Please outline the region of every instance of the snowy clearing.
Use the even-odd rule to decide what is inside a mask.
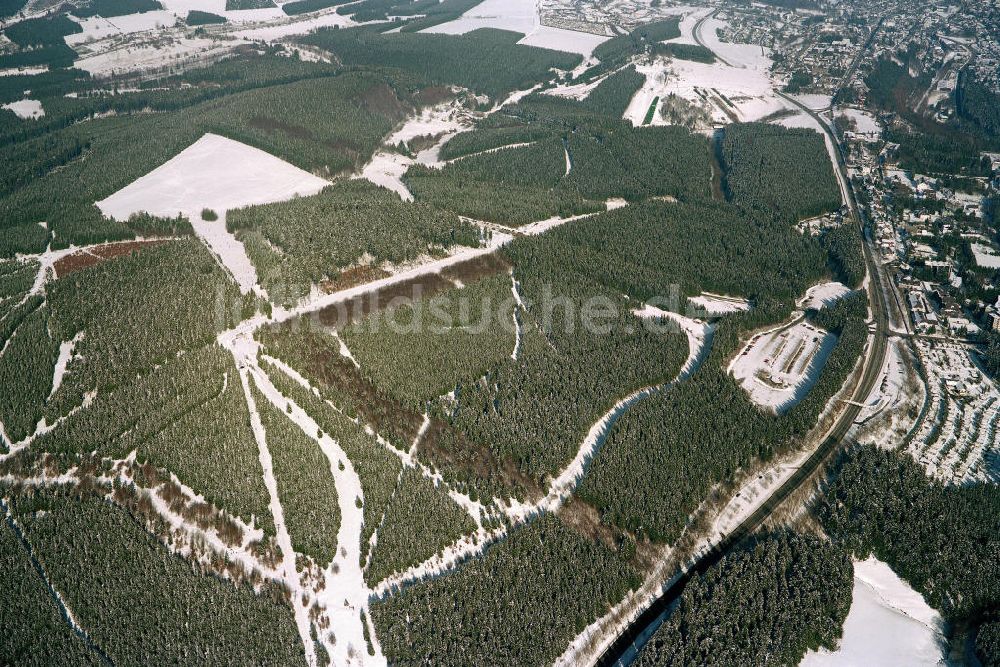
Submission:
[[[463,34],[481,28],[493,28],[521,33],[527,35],[533,32],[540,24],[535,0],[483,0],[485,1],[467,11],[457,19],[427,28],[422,32],[446,34]]]
[[[719,40],[716,31],[726,25],[725,21],[715,18],[700,20],[713,10],[701,8],[686,15],[681,22],[682,36],[672,42],[694,44],[700,39],[719,58],[715,63],[709,64],[679,59],[658,58],[651,63],[637,65],[637,70],[646,77],[646,82],[633,98],[623,116],[637,126],[643,123],[647,112],[654,99],[666,100],[672,94],[705,111],[716,125],[759,120],[784,108],[784,103],[774,92],[770,72],[771,62],[768,50],[755,45],[727,43]],[[657,112],[650,123],[656,125],[668,124]],[[693,34],[698,27],[698,40]]]
[[[472,127],[473,115],[456,99],[435,106],[423,109],[417,114],[409,118],[383,142],[384,148],[376,152],[356,177],[365,179],[394,191],[405,201],[413,201],[413,196],[401,178],[411,166],[416,163],[428,166],[440,166],[439,149],[455,134]],[[420,137],[435,137],[433,144],[421,150],[413,157],[402,154],[395,147],[402,143],[407,144]]]
[[[24,99],[2,105],[2,108],[10,110],[17,116],[22,119],[35,119],[43,117],[45,115],[43,107],[39,100],[29,99]]]
[[[517,43],[521,44],[579,54],[585,58],[589,58],[597,46],[610,39],[607,37],[555,27],[545,26],[540,26]]]
[[[731,363],[728,370],[742,385],[753,402],[782,414],[805,397],[817,380],[827,358],[836,345],[837,337],[804,321],[799,321],[789,326],[754,336]]]
[[[48,66],[38,66],[36,67],[23,67],[0,69],[0,77],[12,76],[29,75],[41,74],[48,71]]]
[[[77,20],[84,32],[64,36],[66,44],[72,47],[89,42],[97,41],[108,37],[173,27],[179,20],[177,15],[164,9],[107,18],[97,16]]]
[[[839,282],[826,282],[814,286],[808,289],[804,297],[797,302],[797,307],[802,310],[813,309],[820,309],[833,304],[854,291]]]
[[[707,317],[718,317],[737,312],[745,312],[750,310],[750,303],[745,299],[708,293],[702,293],[701,295],[687,299],[697,309],[704,311]]]
[[[197,236],[206,244],[222,265],[232,276],[243,294],[253,291],[262,296],[266,296],[265,292],[259,284],[256,269],[246,252],[244,244],[226,229],[226,212],[219,212],[217,221],[206,221],[198,214],[191,218],[191,224]]]
[[[105,215],[122,221],[141,210],[164,218],[182,214],[190,220],[195,231],[234,278],[244,294],[252,290],[262,295],[256,271],[243,246],[226,228],[225,217],[228,210],[247,205],[268,203],[315,194],[324,188],[328,182],[293,166],[263,151],[214,134],[207,134],[163,165],[96,204]],[[219,219],[214,221],[202,220],[201,213],[206,208],[215,212]]]
[[[115,74],[161,69],[168,60],[173,67],[200,62],[209,62],[232,51],[238,42],[222,42],[204,37],[183,37],[171,38],[168,43],[164,44],[164,33],[156,32],[148,35],[140,34],[132,37],[123,45],[119,45],[117,38],[93,43],[101,49],[91,51],[91,45],[81,46],[79,51],[88,50],[74,64],[75,68],[83,70],[95,76],[107,76]]]
[[[213,134],[206,135],[161,166],[105,199],[96,203],[104,215],[126,221],[131,214],[143,211],[158,216],[184,215],[193,219],[199,216],[202,208],[209,208],[219,213],[242,206],[275,202],[318,193],[328,182],[259,149]]]
[[[832,99],[830,95],[816,94],[795,94],[790,96],[810,109],[814,111],[823,111],[830,108],[832,103]]]
[[[230,35],[247,40],[272,42],[296,35],[304,35],[323,27],[351,27],[357,25],[349,16],[339,14],[334,10],[321,14],[305,14],[292,17],[286,17],[272,24],[235,31]]]
[[[226,10],[226,0],[160,0],[164,8],[182,18],[187,16],[188,12],[195,10],[207,12],[225,17],[229,21],[233,23],[254,23],[266,21],[273,21],[287,18],[284,12],[278,7],[243,10]]]
[[[487,0],[469,10],[457,19],[426,29],[422,32],[446,34],[463,34],[481,28],[493,28],[521,33],[525,36],[518,44],[552,49],[570,53],[577,53],[587,58],[600,43],[607,41],[607,37],[555,27],[543,26],[540,21],[536,0]]]
[[[844,624],[840,648],[836,651],[810,651],[802,660],[799,667],[865,667],[869,665],[881,665],[887,667],[910,667],[940,665],[946,664],[946,642],[943,632],[943,622],[939,614],[926,603],[923,597],[897,576],[888,565],[873,557],[854,563],[854,584],[852,605]]]
[[[851,107],[837,109],[856,123],[856,133],[877,137],[880,135],[882,130],[880,125],[873,115],[863,110]]]
[[[70,340],[61,342],[55,368],[54,366],[52,385],[49,396],[51,398],[61,385],[68,365],[73,358],[75,345],[83,338],[84,332],[80,331]]]

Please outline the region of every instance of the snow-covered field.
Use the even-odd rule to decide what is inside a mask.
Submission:
[[[424,32],[447,34],[463,34],[481,28],[493,28],[521,33],[526,35],[531,33],[540,25],[537,8],[536,0],[484,0],[483,2],[467,11],[460,18],[428,28]]]
[[[924,601],[923,597],[897,576],[887,564],[872,558],[854,563],[854,582],[852,606],[845,621],[840,646],[837,651],[808,652],[799,667],[866,667],[873,665],[888,667],[922,667],[946,664],[946,644],[941,616]]]
[[[7,109],[11,111],[20,118],[25,119],[35,119],[43,117],[45,115],[43,107],[39,100],[29,99],[24,99],[2,105],[2,108]]]
[[[856,131],[860,134],[870,135],[876,137],[881,134],[881,126],[872,114],[861,109],[850,107],[845,108],[839,108],[837,112],[841,112],[856,123]]]
[[[572,53],[578,53],[586,58],[590,56],[596,47],[608,39],[607,37],[555,27],[540,25],[518,43],[522,44]]]
[[[595,47],[609,38],[597,35],[541,25],[536,0],[485,0],[457,19],[428,28],[424,32],[447,34],[463,34],[481,28],[494,28],[521,33],[526,36],[518,43],[580,54],[586,58],[590,56]]]
[[[754,336],[729,366],[729,371],[742,385],[754,402],[782,414],[802,399],[816,382],[828,356],[836,344],[837,337],[804,321],[800,321],[790,326]]]
[[[636,126],[642,123],[651,104],[658,97],[662,100],[672,93],[709,112],[714,123],[725,124],[736,121],[755,121],[786,108],[787,103],[774,94],[773,83],[769,74],[771,63],[768,50],[755,45],[721,42],[716,31],[725,26],[727,22],[715,17],[704,18],[712,14],[712,8],[688,8],[680,23],[681,37],[668,41],[694,45],[699,39],[717,55],[717,61],[711,64],[675,59],[660,58],[652,63],[643,63],[636,67],[646,78],[646,82],[633,98],[624,115]],[[666,124],[656,113],[651,123],[655,125]]]
[[[232,23],[244,23],[268,21],[286,18],[285,13],[278,7],[259,9],[226,11],[226,0],[160,0],[164,8],[182,18],[186,17],[189,11],[197,10],[211,13],[222,16]]]
[[[213,134],[205,134],[200,139],[164,164],[96,204],[105,215],[123,221],[134,213],[142,211],[159,216],[185,215],[193,219],[206,207],[220,213],[237,207],[274,202],[318,193],[328,182],[259,149]]]
[[[796,94],[791,96],[813,111],[822,111],[831,107],[832,99],[830,95],[809,93],[805,94]]]
[[[147,12],[107,18],[97,16],[77,20],[84,31],[75,34],[67,35],[64,41],[71,47],[93,41],[104,39],[108,37],[173,27],[180,20],[177,14],[166,10],[156,10]]]
[[[231,33],[234,36],[245,40],[270,42],[296,35],[303,35],[324,27],[349,27],[357,25],[349,16],[338,14],[335,10],[320,14],[307,14],[281,18],[272,23],[236,31]]]
[[[833,304],[840,299],[852,292],[852,290],[839,282],[826,282],[814,286],[808,289],[804,297],[798,301],[797,307],[802,310],[813,309],[820,309]]]
[[[95,17],[77,20],[83,28],[83,33],[66,36],[66,44],[76,48],[81,57],[74,66],[96,75],[160,69],[168,62],[175,66],[191,62],[206,63],[252,41],[272,42],[294,35],[306,34],[321,27],[349,27],[357,24],[349,17],[339,14],[334,9],[287,17],[280,8],[230,11],[225,10],[225,0],[165,0],[163,10],[109,18]],[[196,36],[184,22],[188,12],[195,9],[224,16],[229,23],[211,26],[210,36]]]
[[[750,305],[747,300],[737,297],[732,297],[707,293],[703,293],[699,295],[688,299],[694,308],[705,311],[707,317],[721,317],[725,315],[737,312],[745,312],[750,310]]]
[[[231,273],[244,294],[252,290],[262,293],[254,266],[249,259],[243,246],[226,228],[225,215],[228,210],[249,205],[275,202],[315,194],[324,188],[328,182],[263,151],[218,135],[206,133],[203,137],[161,166],[95,205],[106,215],[121,221],[140,211],[163,217],[185,216],[191,221],[195,231],[219,259],[220,263]],[[200,215],[206,207],[216,213],[220,219],[213,221],[204,221]]]
[[[162,38],[159,33],[141,33],[132,37],[121,46],[117,39],[105,40],[86,45],[87,52],[74,63],[74,67],[96,76],[158,69],[169,63],[175,66],[188,62],[210,62],[212,58],[220,57],[230,52],[235,46],[236,42],[221,42],[203,37],[190,37]]]

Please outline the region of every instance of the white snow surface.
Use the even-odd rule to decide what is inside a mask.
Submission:
[[[226,0],[161,0],[161,4],[168,10],[183,18],[192,10],[203,11],[222,16],[232,23],[252,23],[266,21],[272,21],[287,18],[286,14],[278,7],[244,10],[226,10]]]
[[[985,268],[1000,269],[1000,254],[996,254],[996,250],[986,245],[979,243],[973,243],[971,247],[977,265]]]
[[[20,67],[0,69],[0,77],[24,75],[32,75],[44,73],[48,71],[48,66],[38,66],[36,67]]]
[[[839,282],[826,282],[814,286],[808,289],[804,297],[797,304],[800,309],[819,309],[833,304],[845,296],[851,293],[851,289]]]
[[[270,25],[249,28],[231,33],[233,36],[254,41],[259,40],[270,42],[283,39],[290,36],[307,34],[323,27],[351,27],[357,25],[349,16],[338,14],[334,9],[329,12],[321,14],[307,14],[287,17]]]
[[[423,32],[446,34],[463,34],[482,28],[492,28],[517,32],[526,36],[517,43],[533,46],[553,49],[589,57],[597,45],[610,38],[596,35],[541,25],[536,0],[485,0],[481,4],[477,5],[455,20],[427,28]]]
[[[423,109],[416,115],[409,118],[384,141],[384,148],[376,152],[362,170],[358,177],[363,178],[394,191],[405,201],[413,201],[413,196],[401,178],[414,163],[430,166],[440,166],[439,152],[444,143],[460,132],[472,127],[472,118],[457,99],[434,106]],[[420,151],[412,158],[389,148],[397,145],[401,142],[407,143],[418,137],[438,136],[433,145]]]
[[[95,76],[106,76],[112,74],[163,68],[166,63],[177,66],[186,62],[209,61],[213,57],[220,57],[231,51],[240,42],[220,41],[205,37],[177,37],[165,45],[160,37],[163,33],[159,31],[145,36],[144,40],[136,38],[122,46],[117,45],[117,40],[102,40],[93,44],[99,47],[92,52],[80,57],[74,64],[75,68],[84,70]]]
[[[105,215],[120,220],[127,220],[130,215],[141,211],[160,216],[185,215],[192,219],[199,216],[202,208],[209,208],[219,213],[238,207],[275,202],[318,193],[328,182],[259,149],[213,134],[205,134],[200,139],[164,164],[96,204]]]
[[[226,223],[226,212],[218,212],[219,219],[215,221],[204,221],[199,213],[191,218],[191,224],[196,234],[209,248],[218,259],[220,263],[233,277],[243,294],[253,291],[265,297],[264,289],[259,285],[257,273],[255,267],[247,254],[243,243],[227,230]]]
[[[39,100],[31,99],[24,99],[2,105],[2,108],[7,109],[11,111],[20,118],[25,119],[35,119],[43,117],[45,114],[42,104]]]
[[[831,95],[815,94],[796,94],[790,96],[814,111],[821,111],[830,108],[832,101]]]
[[[52,386],[50,392],[50,398],[59,388],[63,380],[68,364],[72,359],[75,345],[82,339],[84,332],[80,331],[70,340],[61,342],[56,364],[54,368],[53,375]]]
[[[178,22],[178,17],[175,13],[165,10],[156,10],[147,12],[105,18],[97,16],[77,20],[84,32],[64,36],[65,42],[71,47],[88,42],[99,40],[116,35],[129,34],[157,29],[170,28]]]
[[[183,215],[189,218],[196,234],[205,242],[224,268],[230,272],[244,294],[253,291],[263,295],[255,269],[243,245],[226,228],[226,211],[237,207],[287,200],[297,196],[314,195],[329,183],[263,151],[214,134],[207,134],[163,165],[97,204],[103,214],[124,221],[132,214],[142,211],[161,216]],[[213,210],[220,218],[215,221],[204,221],[200,213],[206,208]]]
[[[691,297],[687,300],[697,307],[705,310],[709,316],[714,317],[720,316],[736,312],[745,312],[750,310],[750,303],[745,299],[707,293],[703,293],[695,297]]]
[[[816,382],[828,356],[836,345],[837,337],[800,319],[794,323],[753,337],[731,363],[728,370],[738,380],[754,402],[781,414],[802,399]]]
[[[597,46],[610,39],[607,37],[555,27],[540,25],[532,32],[519,41],[519,44],[538,47],[579,54],[585,58],[589,58]]]
[[[447,34],[462,34],[482,28],[493,28],[517,32],[528,35],[540,24],[535,0],[484,0],[483,2],[467,11],[457,19],[425,29],[423,32]]]
[[[855,562],[853,600],[850,611],[845,621],[840,648],[836,651],[808,652],[799,667],[866,667],[871,664],[886,667],[911,667],[945,665],[945,641],[940,614],[927,604],[923,597],[897,576],[887,564],[872,557],[864,561]]]
[[[881,135],[881,127],[878,121],[869,113],[863,110],[851,107],[838,110],[856,122],[857,133],[869,135]]]

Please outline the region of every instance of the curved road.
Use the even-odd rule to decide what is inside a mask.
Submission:
[[[875,330],[873,342],[868,348],[862,376],[846,408],[817,449],[809,456],[799,469],[774,491],[770,497],[738,526],[699,558],[689,569],[679,574],[673,582],[615,641],[599,658],[595,664],[605,667],[621,664],[629,664],[654,630],[661,624],[665,613],[678,598],[689,580],[696,574],[702,573],[715,564],[731,549],[760,526],[784,500],[797,490],[844,444],[847,433],[860,413],[862,405],[874,387],[884,363],[889,332],[887,315],[888,307],[886,292],[883,288],[883,277],[865,227],[863,216],[847,173],[842,148],[828,125],[818,114],[792,98],[777,93],[815,118],[837,148],[836,174],[846,185],[848,206],[853,223],[858,226],[864,239],[863,246],[867,268],[869,300],[874,318]],[[696,39],[700,21],[694,32]]]

